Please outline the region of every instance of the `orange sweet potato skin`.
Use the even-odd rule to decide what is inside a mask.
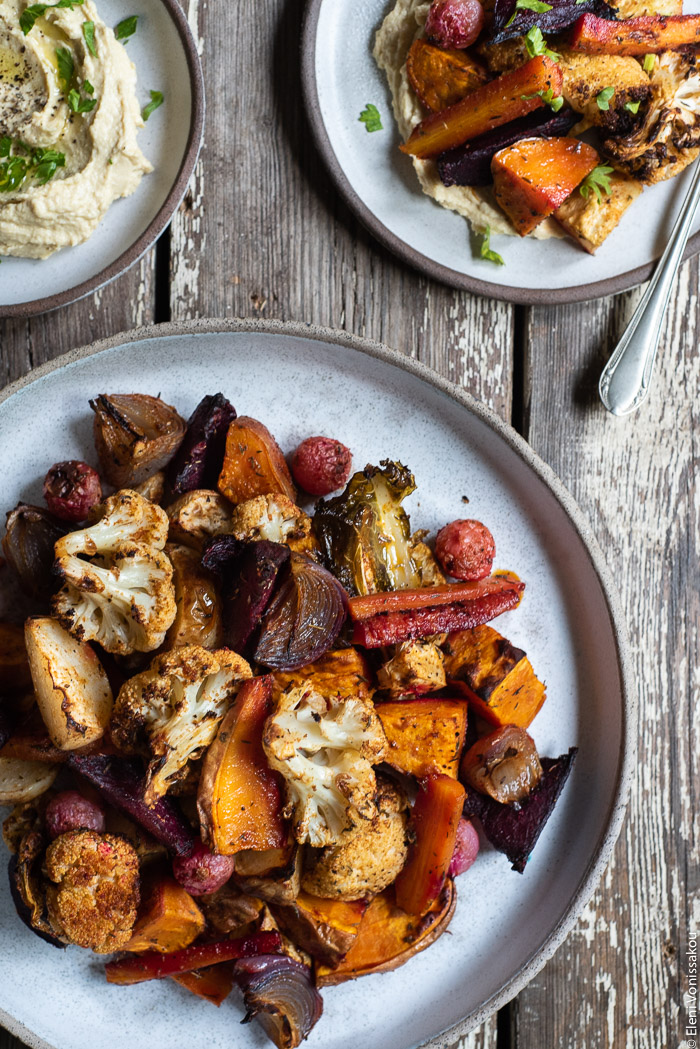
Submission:
[[[281,815],[281,796],[278,776],[268,767],[262,746],[262,734],[264,723],[271,710],[271,684],[269,676],[251,679],[243,684],[232,706],[222,721],[215,739],[205,756],[199,787],[197,803],[203,837],[212,850],[227,856],[245,849],[264,850],[282,848],[288,839]]]
[[[570,42],[573,49],[590,54],[603,54],[623,56],[639,56],[687,46],[697,46],[700,42],[700,15],[647,15],[614,21],[586,13],[578,21],[573,29]]]
[[[424,107],[435,113],[455,104],[488,80],[486,70],[463,51],[442,49],[431,44],[425,39],[416,39],[410,48],[406,62],[406,73],[413,89]]]
[[[218,482],[218,489],[224,497],[237,504],[260,495],[271,494],[283,494],[295,502],[296,491],[281,449],[268,429],[256,419],[243,416],[231,422],[227,435],[224,463]]]
[[[385,761],[393,767],[406,774],[422,778],[432,773],[442,773],[457,779],[460,754],[464,744],[467,724],[467,704],[460,700],[437,698],[426,698],[414,700],[380,703],[375,708],[386,734],[389,748]]]
[[[191,992],[219,1007],[231,991],[235,981],[233,963],[223,963],[217,965],[172,976],[170,978]]]
[[[295,944],[310,954],[321,964],[329,968],[335,968],[351,948],[357,937],[360,925],[368,904],[363,900],[349,902],[319,898],[301,891],[293,903],[282,906],[272,905],[271,909],[281,928],[291,937]]]
[[[170,876],[160,874],[147,888],[131,938],[123,950],[136,952],[153,950],[168,953],[183,949],[191,944],[204,930],[206,923],[204,916],[192,896]]]
[[[406,143],[400,147],[403,152],[419,158],[433,157],[488,131],[525,115],[544,105],[539,93],[551,90],[554,96],[561,95],[562,75],[560,66],[545,56],[537,56],[512,72],[507,73],[471,92],[463,99],[447,109],[429,116],[415,127]]]
[[[595,148],[577,139],[576,138],[537,138],[523,139],[495,154],[491,164],[496,199],[519,234],[524,237],[562,204],[597,164],[599,158]]]
[[[475,713],[497,726],[513,724],[526,729],[538,713],[546,698],[545,685],[537,678],[525,652],[517,648],[490,626],[486,625],[450,634],[443,648],[446,674],[451,687],[458,689],[467,698]]]
[[[321,964],[316,966],[316,980],[319,987],[339,984],[365,975],[389,971],[398,967],[429,946],[448,928],[456,905],[456,891],[452,881],[448,877],[439,896],[425,913],[418,917],[407,914],[396,905],[393,888],[386,889],[372,900],[360,924],[357,937],[349,951],[335,969]]]

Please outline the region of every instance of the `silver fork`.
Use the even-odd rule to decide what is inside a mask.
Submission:
[[[599,392],[602,402],[608,411],[619,416],[630,414],[642,404],[649,392],[662,324],[700,196],[700,163],[696,163],[691,183],[665,249],[651,280],[630,321],[600,377]]]

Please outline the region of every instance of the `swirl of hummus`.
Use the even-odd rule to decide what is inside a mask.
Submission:
[[[65,160],[45,183],[30,175],[9,191],[0,178],[0,255],[44,259],[60,249],[78,244],[90,237],[114,200],[134,193],[144,175],[154,170],[137,145],[137,130],[144,125],[136,95],[136,71],[122,44],[117,41],[113,30],[101,20],[91,0],[72,8],[48,7],[25,36],[20,25],[20,17],[27,6],[26,0],[0,0],[0,134],[13,155],[30,156],[32,150],[47,149],[63,154]],[[66,63],[72,75],[65,80]]]

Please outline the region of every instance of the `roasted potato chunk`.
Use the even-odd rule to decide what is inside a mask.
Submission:
[[[209,650],[221,647],[223,640],[223,626],[220,597],[216,580],[212,574],[202,567],[199,554],[190,547],[178,544],[167,544],[165,550],[173,566],[173,581],[177,609],[176,616],[166,636],[165,648],[174,648],[186,645],[198,645]]]
[[[586,251],[593,254],[616,227],[626,210],[641,194],[643,187],[638,181],[622,174],[613,172],[610,176],[610,193],[601,193],[600,200],[592,191],[586,199],[579,192],[575,192],[557,209],[554,216],[568,233],[577,240]]]

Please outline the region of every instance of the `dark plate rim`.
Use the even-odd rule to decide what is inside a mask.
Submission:
[[[0,391],[0,406],[14,394],[55,370],[123,344],[163,337],[226,333],[263,333],[315,340],[361,353],[407,372],[443,393],[495,431],[548,488],[562,507],[584,546],[603,593],[617,654],[622,722],[617,778],[609,806],[604,829],[565,914],[534,950],[529,960],[486,1001],[451,1028],[438,1032],[422,1045],[423,1049],[444,1049],[446,1037],[458,1039],[480,1024],[519,993],[540,971],[565,939],[593,894],[609,860],[623,823],[635,769],[637,711],[638,701],[630,645],[614,579],[588,521],[571,494],[555,473],[511,426],[466,391],[440,376],[425,365],[381,343],[357,336],[349,332],[294,322],[210,318],[183,322],[170,322],[123,332],[71,351],[33,370]],[[34,1049],[58,1049],[38,1037],[0,1008],[0,1023]]]
[[[192,95],[192,108],[189,132],[183,159],[172,187],[156,215],[138,239],[113,262],[89,279],[46,298],[34,299],[21,303],[0,305],[0,318],[15,318],[37,316],[76,301],[108,284],[138,261],[155,242],[168,225],[185,194],[189,180],[196,165],[202,141],[205,115],[205,99],[203,75],[196,42],[184,11],[177,0],[160,0],[172,19],[184,47]]]
[[[582,302],[628,290],[650,279],[661,252],[648,262],[607,279],[565,288],[512,288],[505,284],[487,281],[457,271],[436,262],[408,244],[389,230],[376,216],[353,188],[337,158],[321,114],[315,70],[317,27],[323,0],[307,0],[302,24],[301,43],[301,76],[305,110],[317,148],[325,163],[337,188],[345,202],[374,237],[402,261],[435,280],[461,290],[520,305],[552,305]],[[684,261],[700,252],[700,230],[690,237],[683,256]]]

